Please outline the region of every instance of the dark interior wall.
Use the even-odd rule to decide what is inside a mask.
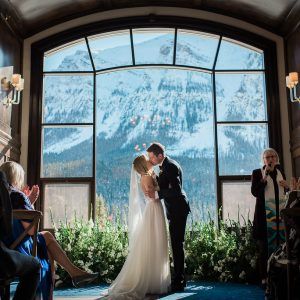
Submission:
[[[0,102],[0,162],[10,159],[12,160],[19,161],[20,155],[20,129],[21,105],[14,105],[11,107],[4,107]],[[21,73],[22,63],[21,64],[22,46],[22,40],[17,37],[10,29],[3,20],[0,20],[0,68],[5,67],[13,66],[13,73]]]
[[[298,178],[300,175],[300,103],[296,102],[294,103],[290,103],[290,115],[291,137],[290,141],[291,145],[291,150],[294,163],[294,173]],[[287,72],[297,71],[300,77],[300,26],[298,26],[297,30],[293,32],[293,34],[288,37],[286,41],[287,67]],[[298,83],[297,91],[298,93],[298,98],[300,95],[300,88]],[[289,100],[289,94],[288,97]]]

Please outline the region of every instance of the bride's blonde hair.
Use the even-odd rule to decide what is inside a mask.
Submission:
[[[133,164],[135,171],[139,173],[141,175],[150,175],[150,172],[147,166],[147,160],[145,155],[140,155],[134,159]]]

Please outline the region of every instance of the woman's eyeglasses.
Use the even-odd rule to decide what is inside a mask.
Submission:
[[[271,155],[263,157],[266,159],[273,158],[277,158],[277,156],[275,155]]]

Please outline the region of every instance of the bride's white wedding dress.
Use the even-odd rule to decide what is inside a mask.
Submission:
[[[152,294],[162,294],[167,292],[171,282],[168,245],[166,226],[163,208],[159,199],[152,199],[145,196],[141,190],[138,174],[133,169],[131,179],[129,210],[129,253],[121,271],[108,290],[108,299],[116,299],[120,300],[127,299],[143,299],[147,293]]]

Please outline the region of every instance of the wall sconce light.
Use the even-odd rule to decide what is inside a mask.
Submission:
[[[296,72],[292,72],[287,76],[286,77],[286,86],[289,88],[290,92],[290,98],[291,102],[299,102],[300,104],[300,97],[297,97],[297,94],[296,87],[298,83],[298,73]]]
[[[2,98],[3,105],[9,106],[10,105],[15,104],[19,104],[20,102],[20,94],[21,92],[24,88],[24,80],[21,76],[20,74],[13,74],[11,78],[11,81],[8,81],[6,77],[1,78],[1,91],[6,95],[3,100]]]

